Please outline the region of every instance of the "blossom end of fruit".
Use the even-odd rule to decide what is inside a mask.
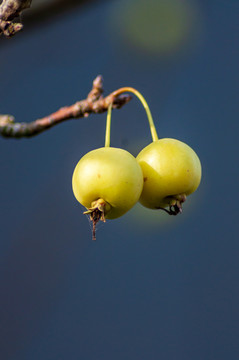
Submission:
[[[88,214],[90,215],[90,219],[92,222],[93,227],[92,228],[92,240],[96,240],[96,226],[99,221],[106,222],[105,217],[106,211],[107,213],[110,209],[111,208],[109,204],[102,199],[97,199],[99,200],[94,201],[91,203],[91,207],[86,210],[83,214]]]
[[[179,194],[179,195],[171,197],[169,197],[170,200],[168,205],[169,207],[169,209],[167,209],[164,207],[157,207],[157,209],[163,210],[169,214],[170,215],[177,215],[183,211],[182,206],[182,205],[186,200],[186,195],[184,194]]]

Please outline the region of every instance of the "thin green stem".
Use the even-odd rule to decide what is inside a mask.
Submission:
[[[111,116],[112,108],[112,104],[111,102],[108,108],[106,124],[105,141],[105,147],[110,147],[110,140],[111,124]]]
[[[131,87],[124,87],[117,90],[111,95],[116,96],[117,96],[122,93],[126,92],[130,92],[137,96],[141,102],[145,110],[147,115],[151,133],[152,139],[153,141],[157,141],[158,139],[157,131],[156,130],[152,116],[151,112],[147,103],[145,99],[140,92],[135,89]]]

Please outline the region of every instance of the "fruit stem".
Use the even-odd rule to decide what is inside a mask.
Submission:
[[[108,108],[106,124],[105,142],[105,147],[110,147],[110,140],[111,124],[111,116],[112,108],[112,104],[111,102]]]
[[[153,141],[157,141],[158,139],[157,131],[156,130],[152,116],[150,109],[145,99],[140,92],[135,89],[131,87],[123,87],[113,92],[112,96],[117,96],[125,92],[130,92],[137,96],[141,102],[146,112],[148,119],[150,129],[152,138]]]

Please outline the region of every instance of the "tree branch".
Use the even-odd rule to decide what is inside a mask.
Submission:
[[[42,118],[29,123],[15,123],[14,117],[10,115],[0,115],[0,134],[5,137],[11,137],[15,138],[26,137],[30,137],[38,134],[63,121],[75,118],[87,117],[90,113],[101,113],[107,111],[110,104],[112,103],[114,108],[119,108],[130,101],[131,97],[132,96],[123,94],[115,97],[114,92],[105,97],[102,96],[103,90],[103,81],[102,76],[97,76],[93,83],[92,89],[86,99],[79,101],[72,105],[63,107],[51,114]]]
[[[15,35],[15,33],[21,30],[23,26],[21,23],[17,22],[13,22],[14,18],[18,17],[24,9],[29,8],[31,5],[32,0],[3,0],[0,6],[0,36],[2,32],[6,37],[10,37],[14,35]]]

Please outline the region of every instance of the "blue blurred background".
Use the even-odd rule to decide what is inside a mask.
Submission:
[[[185,202],[183,214],[173,218],[162,212],[148,210],[138,205],[123,217],[97,226],[97,241],[92,242],[90,224],[72,194],[71,179],[74,168],[80,157],[90,150],[103,146],[106,114],[93,115],[85,119],[67,121],[33,138],[19,140],[0,138],[0,178],[1,182],[0,225],[0,282],[1,286],[0,307],[0,359],[5,360],[58,360],[62,359],[107,360],[135,359],[192,360],[239,359],[239,302],[238,149],[238,121],[239,5],[237,0],[129,0],[111,1],[85,3],[41,22],[41,18],[28,28],[27,20],[23,31],[11,39],[0,38],[0,112],[14,115],[17,121],[30,121],[48,114],[87,96],[96,75],[103,74],[105,95],[122,86],[132,86],[141,91],[148,101],[155,121],[159,136],[176,138],[189,144],[198,154],[202,162],[203,176],[199,190]],[[151,141],[146,116],[138,100],[134,98],[127,106],[113,112],[112,135],[112,146],[125,148],[135,155]]]

